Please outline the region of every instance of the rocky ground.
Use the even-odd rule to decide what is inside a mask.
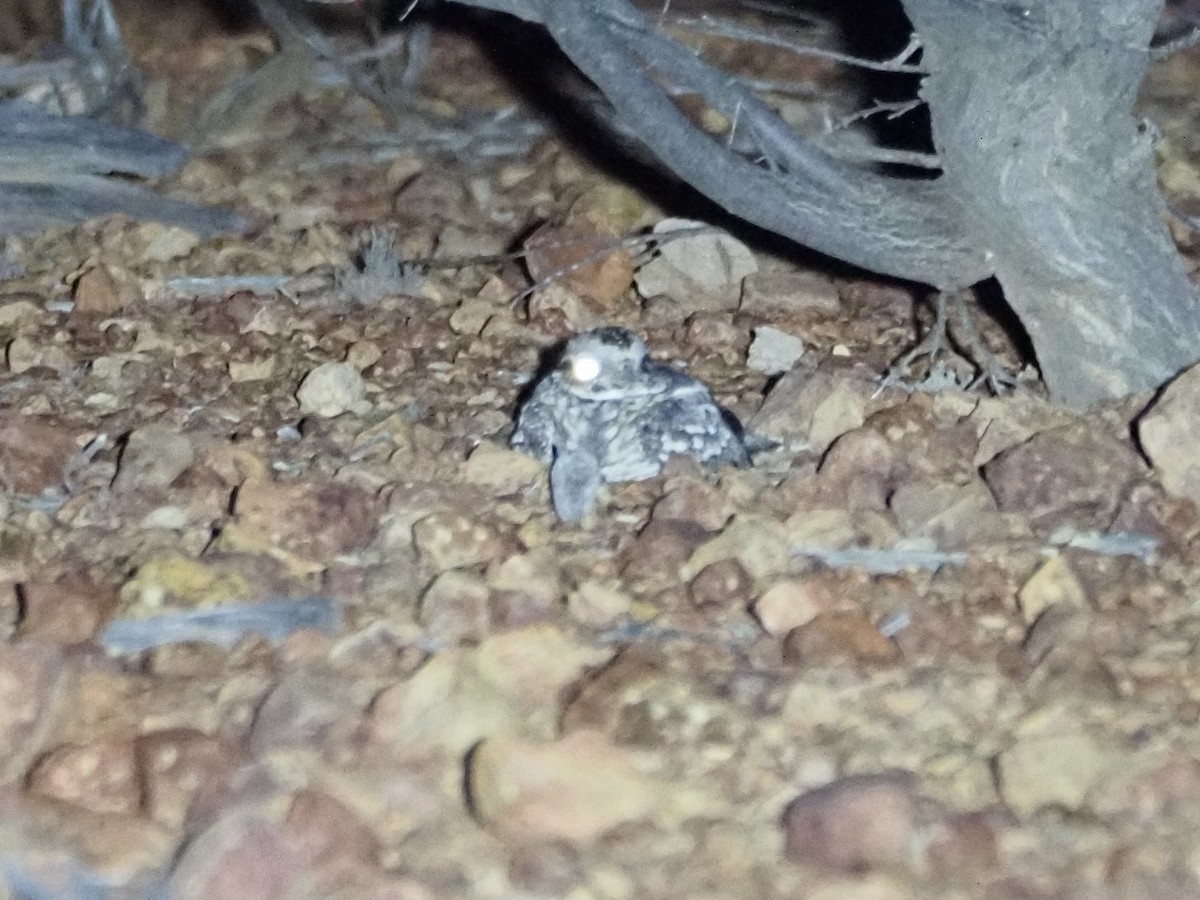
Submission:
[[[1010,397],[966,389],[953,359],[914,374],[919,386],[876,393],[881,373],[915,338],[910,290],[773,251],[748,236],[682,238],[644,267],[625,249],[580,267],[580,250],[688,212],[682,193],[642,172],[637,191],[579,140],[556,138],[516,101],[469,34],[436,34],[412,112],[400,125],[329,78],[282,97],[257,87],[207,132],[210,147],[162,190],[251,215],[249,234],[212,237],[116,218],[9,241],[0,310],[6,369],[0,381],[0,865],[11,896],[226,898],[820,898],[830,900],[1200,897],[1200,469],[1200,372],[1188,373],[1162,395],[1082,414],[1045,402],[1031,377]],[[602,322],[642,333],[656,356],[681,361],[754,429],[782,442],[753,468],[710,473],[683,459],[652,481],[611,487],[581,527],[555,521],[541,464],[504,447],[519,392],[555,340]],[[258,66],[274,43],[263,29],[230,30],[194,10],[121,7],[127,38],[146,77],[150,124],[178,137],[229,80]],[[1147,100],[1163,131],[1163,182],[1180,213],[1199,212],[1194,55],[1160,67]],[[759,54],[752,74],[811,86],[788,110],[796,122],[847,102],[838,69]],[[396,256],[453,260],[517,247],[527,256],[458,268],[402,268]],[[999,327],[982,319],[986,339],[1016,369]],[[715,41],[708,49],[734,67],[747,57]],[[1179,222],[1180,249],[1195,259],[1195,241]]]

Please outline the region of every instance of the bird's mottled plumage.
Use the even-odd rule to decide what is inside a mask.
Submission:
[[[537,384],[520,410],[511,445],[547,462],[551,467],[551,491],[556,513],[565,520],[578,520],[590,510],[602,483],[644,480],[658,474],[672,454],[689,455],[710,466],[750,464],[740,425],[730,413],[716,404],[707,386],[679,369],[649,358],[644,342],[626,329],[609,327],[585,332],[565,343],[559,365]]]

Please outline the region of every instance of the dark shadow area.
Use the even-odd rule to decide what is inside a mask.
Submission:
[[[1031,339],[1015,313],[1005,299],[999,283],[995,278],[990,278],[975,287],[975,297],[979,310],[998,325],[1002,329],[1023,363],[1038,363]]]

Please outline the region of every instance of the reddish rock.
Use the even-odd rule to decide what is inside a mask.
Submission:
[[[628,578],[673,582],[678,581],[678,570],[692,555],[701,544],[709,538],[709,532],[695,523],[679,520],[667,519],[663,520],[655,519],[645,526],[625,553],[622,572]]]
[[[985,813],[972,812],[948,816],[937,825],[924,853],[925,860],[932,870],[945,878],[966,880],[973,878],[973,873],[995,869],[999,864],[999,856],[996,831],[990,816]]]
[[[456,512],[446,511],[432,514],[417,521],[412,530],[413,542],[421,563],[436,572],[488,563],[502,558],[507,548],[492,528]]]
[[[696,606],[715,606],[725,608],[744,607],[749,600],[753,585],[753,580],[740,563],[733,559],[724,559],[710,564],[702,569],[692,580],[689,586],[689,597]]]
[[[904,468],[891,444],[873,428],[861,427],[843,434],[829,448],[818,471],[818,482],[823,495],[829,500],[852,509],[885,510],[889,496],[903,480]]]
[[[166,895],[176,900],[295,900],[312,895],[306,888],[306,860],[290,844],[279,828],[259,819],[234,814],[219,822],[189,844],[173,872]]]
[[[707,531],[718,531],[725,525],[729,518],[724,497],[716,487],[699,478],[683,477],[668,482],[664,496],[653,506],[652,521],[677,520],[692,524]]]
[[[302,858],[319,865],[343,862],[372,862],[378,857],[379,843],[368,827],[343,803],[326,793],[308,788],[296,794],[283,825],[283,834],[289,844]]]
[[[1146,467],[1128,444],[1083,425],[1071,425],[1040,432],[1024,443],[1003,452],[983,467],[984,477],[1002,511],[1022,513],[1037,527],[1045,529],[1068,523],[1078,528],[1108,529],[1129,487],[1146,473]]]
[[[132,741],[107,740],[80,745],[65,745],[55,748],[39,760],[28,776],[27,787],[31,793],[54,799],[98,813],[132,814],[140,808],[141,793]]]
[[[804,625],[829,608],[834,599],[826,582],[818,578],[796,579],[787,578],[775,582],[753,602],[753,614],[765,631],[772,636],[783,636],[793,629]]]
[[[44,640],[50,643],[68,646],[86,642],[95,636],[115,609],[118,601],[117,593],[110,587],[80,582],[28,582],[19,586],[22,613],[19,630],[20,636]]]
[[[13,494],[34,495],[46,489],[62,486],[66,475],[66,466],[79,450],[75,432],[55,423],[13,413],[0,414],[0,486]]]
[[[604,251],[620,241],[614,235],[585,230],[577,226],[557,227],[548,225],[540,228],[524,242],[525,260],[534,281],[559,280],[567,289],[583,298],[598,310],[611,310],[619,305],[633,281],[633,265],[627,249],[619,247]]]
[[[783,818],[787,858],[797,863],[838,872],[855,873],[881,866],[911,864],[917,819],[917,803],[914,795],[915,779],[908,773],[896,773],[850,776],[803,794],[788,805]]]
[[[899,648],[880,632],[870,620],[859,613],[847,612],[820,613],[805,624],[791,630],[785,638],[783,648],[784,660],[792,664],[806,666],[851,666],[864,668],[892,665],[900,660]]]
[[[244,754],[235,746],[191,728],[176,728],[142,735],[135,741],[135,756],[143,788],[143,810],[150,818],[168,827],[179,828],[190,818],[212,812],[227,797],[231,779],[244,760]]]
[[[276,482],[252,478],[241,485],[235,499],[234,511],[239,526],[256,531],[273,544],[305,559],[329,561],[334,557],[366,546],[376,530],[378,513],[374,500],[366,491],[341,482],[323,481],[300,481]]]
[[[298,747],[320,752],[330,747],[343,745],[353,737],[360,725],[361,708],[366,704],[353,695],[352,686],[338,680],[300,673],[285,678],[266,697],[255,716],[250,741],[251,752],[257,755],[277,748]]]

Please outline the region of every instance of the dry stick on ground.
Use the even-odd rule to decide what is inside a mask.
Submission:
[[[923,47],[921,96],[929,106],[941,175],[933,180],[904,179],[831,157],[792,131],[752,92],[666,35],[626,0],[454,0],[462,4],[502,12],[545,27],[573,63],[599,87],[625,124],[674,174],[737,216],[856,266],[955,292],[995,275],[1030,338],[1048,388],[1057,399],[1078,406],[1155,387],[1200,358],[1200,306],[1163,220],[1164,206],[1157,192],[1150,137],[1132,116],[1136,94],[1151,58],[1150,44],[1163,0],[1051,0],[999,3],[982,0],[902,0]],[[757,151],[744,157],[696,127],[678,108],[664,85],[689,87],[753,139]]]

